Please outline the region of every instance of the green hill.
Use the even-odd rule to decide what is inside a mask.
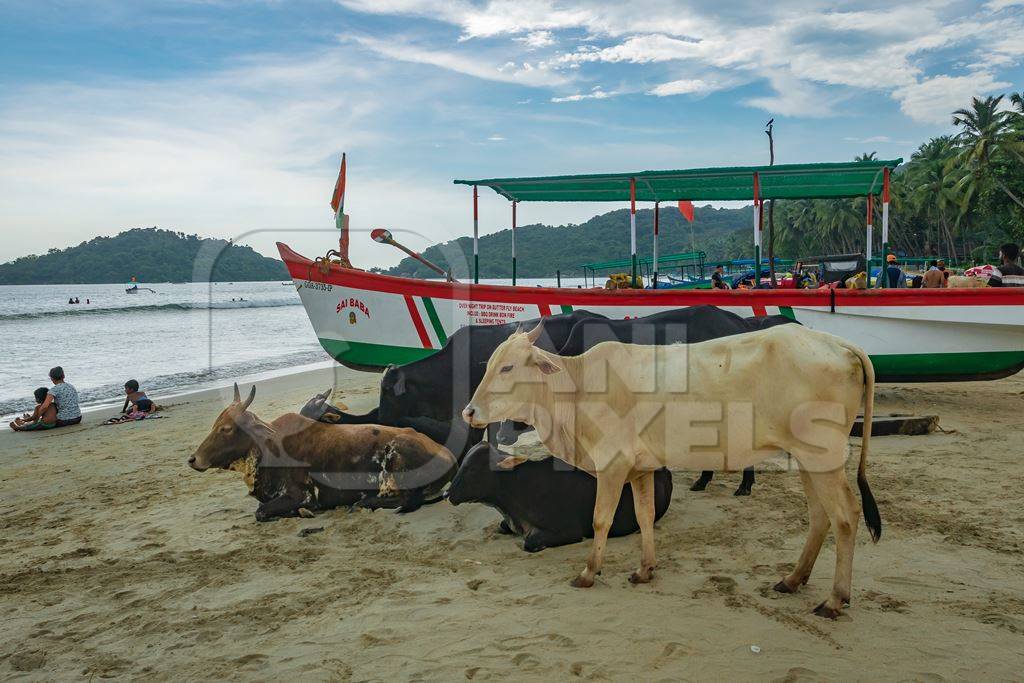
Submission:
[[[579,225],[550,226],[538,224],[517,227],[517,274],[521,277],[553,277],[557,269],[565,276],[580,276],[583,263],[625,258],[629,256],[629,213],[625,208],[598,215]],[[695,208],[695,220],[692,227],[673,205],[660,210],[659,235],[659,250],[662,255],[691,250],[691,227],[693,246],[708,253],[709,260],[752,256],[750,232],[753,220],[752,207],[720,210],[709,205]],[[511,276],[511,230],[507,229],[480,237],[479,246],[481,278],[507,278]],[[464,237],[432,246],[423,252],[425,257],[443,267],[451,267],[456,278],[465,279],[472,262],[472,238]],[[637,211],[638,252],[642,256],[651,256],[653,231],[653,209]],[[411,258],[406,258],[384,273],[412,277],[436,277],[435,273]]]
[[[262,281],[290,278],[282,261],[261,255],[249,247],[218,239],[208,239],[153,227],[128,230],[113,237],[99,237],[62,250],[52,249],[45,254],[22,257],[0,266],[0,284],[77,284],[124,283],[134,276],[141,282],[232,281]]]

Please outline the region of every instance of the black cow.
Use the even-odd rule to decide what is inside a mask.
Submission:
[[[308,402],[302,413],[319,420],[348,424],[365,424],[369,423],[412,428],[445,446],[459,458],[483,438],[483,431],[470,428],[461,417],[461,412],[482,379],[488,360],[496,347],[522,326],[529,330],[540,321],[536,320],[498,325],[472,325],[459,329],[450,336],[442,349],[429,357],[401,366],[390,366],[382,376],[379,406],[363,415],[352,415],[326,403],[326,396],[318,395]],[[606,319],[600,315],[583,310],[545,318],[544,332],[537,346],[553,352],[564,345],[570,333],[578,323],[591,319]]]
[[[455,505],[472,502],[481,503],[496,508],[504,518],[499,528],[502,533],[521,535],[524,539],[523,549],[530,552],[578,542],[593,537],[593,518],[596,495],[596,478],[582,471],[570,468],[555,458],[525,462],[511,469],[502,469],[498,464],[510,455],[485,442],[474,446],[465,457],[447,492],[448,501]],[[627,484],[624,488],[609,535],[622,536],[635,533],[638,529],[633,503],[631,487]],[[672,474],[664,468],[655,473],[655,519],[660,519],[669,507],[672,491]]]
[[[612,341],[646,345],[667,345],[677,343],[695,343],[760,330],[794,321],[782,315],[745,318],[710,305],[700,305],[656,313],[645,317],[622,320],[584,320],[574,327],[558,354],[564,356],[578,356],[601,342]],[[527,426],[518,427],[512,423],[503,423],[496,438],[500,445],[513,445],[522,433],[531,429]],[[734,495],[749,495],[755,478],[753,468],[743,470],[742,480]],[[691,491],[704,491],[714,475],[712,471],[704,471],[691,487]]]

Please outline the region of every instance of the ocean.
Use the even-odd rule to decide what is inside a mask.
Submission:
[[[48,369],[59,364],[64,368],[68,381],[78,389],[83,406],[122,401],[124,381],[135,378],[153,398],[184,390],[228,383],[235,378],[330,360],[319,345],[292,283],[275,282],[139,284],[153,290],[127,294],[121,284],[81,285],[0,286],[0,345],[5,357],[0,367],[0,415],[7,416],[33,407],[32,390],[49,385]],[[69,297],[78,297],[80,304],[68,304]]]
[[[0,364],[0,416],[5,418],[33,408],[32,390],[49,386],[48,369],[57,365],[63,366],[68,381],[78,389],[83,407],[123,402],[123,383],[135,378],[153,399],[198,388],[221,386],[240,378],[331,361],[318,342],[291,281],[228,283],[140,283],[140,292],[127,295],[123,284],[0,286],[0,348],[5,356]],[[555,279],[520,279],[521,286],[554,286]],[[583,280],[563,278],[562,287],[575,287]],[[489,284],[511,284],[508,280],[481,280]],[[69,297],[78,297],[80,304],[67,304]]]

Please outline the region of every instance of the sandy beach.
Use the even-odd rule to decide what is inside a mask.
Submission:
[[[1024,378],[989,383],[884,385],[877,390],[878,412],[936,413],[948,433],[874,439],[868,472],[885,524],[883,540],[872,546],[862,524],[858,538],[852,605],[835,623],[814,617],[810,610],[827,594],[835,561],[830,538],[807,587],[796,595],[779,595],[769,589],[795,562],[805,534],[805,502],[796,474],[761,475],[750,499],[731,496],[739,474],[719,475],[703,495],[686,490],[695,473],[678,472],[672,508],[658,526],[659,571],[651,585],[633,586],[626,581],[637,560],[638,536],[611,540],[603,575],[589,592],[567,585],[584,561],[588,543],[525,554],[514,539],[497,534],[498,513],[479,505],[434,504],[414,513],[329,511],[314,518],[255,523],[256,504],[235,472],[191,472],[185,462],[227,400],[229,389],[170,400],[164,419],[118,426],[98,426],[103,414],[88,414],[82,426],[37,434],[0,434],[0,677],[9,680],[122,678],[273,680],[525,680],[838,679],[1015,679],[1024,653],[1024,516],[1019,502],[1022,462],[1019,422],[1024,403]],[[353,411],[376,403],[377,375],[326,370],[261,381],[253,410],[265,420],[292,409],[333,383]],[[324,531],[300,537],[300,531],[318,526]]]

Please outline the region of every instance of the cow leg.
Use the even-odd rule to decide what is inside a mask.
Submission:
[[[647,472],[630,483],[632,490],[635,514],[640,529],[642,550],[640,567],[629,577],[630,583],[647,583],[652,579],[655,565],[655,550],[654,527],[655,508],[654,495],[654,472]]]
[[[593,519],[594,535],[592,549],[585,568],[571,583],[572,587],[587,588],[592,586],[596,575],[600,573],[608,535],[626,478],[626,472],[617,472],[609,467],[608,471],[598,473],[596,498]]]
[[[583,540],[583,535],[559,534],[551,531],[539,529],[534,529],[525,536],[523,548],[526,552],[535,553],[550,547],[556,547],[579,542]]]
[[[741,483],[734,493],[733,496],[747,496],[751,495],[751,491],[755,480],[755,476],[753,467],[748,467],[743,470]]]
[[[814,613],[820,616],[833,619],[838,616],[843,605],[849,604],[851,593],[854,544],[860,512],[860,506],[849,486],[844,468],[839,467],[829,472],[811,472],[810,477],[822,505],[830,520],[836,544],[836,567],[832,593],[828,599],[815,608]]]
[[[303,499],[291,496],[286,494],[272,499],[260,504],[255,514],[256,520],[260,522],[269,521],[276,518],[297,516],[299,508],[305,505],[307,501]]]
[[[714,476],[714,472],[709,470],[710,471],[702,471],[698,479],[694,481],[690,488],[691,491],[704,491]]]
[[[801,585],[806,584],[812,570],[830,526],[829,518],[820,501],[809,474],[801,467],[799,471],[807,500],[809,528],[805,544],[794,570],[775,585],[774,590],[783,593],[795,593]]]

